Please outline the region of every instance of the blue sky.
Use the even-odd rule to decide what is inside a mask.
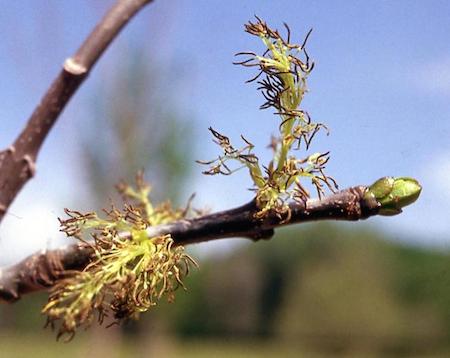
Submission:
[[[369,219],[369,224],[411,242],[446,248],[450,247],[450,111],[450,20],[450,2],[446,1],[197,1],[174,0],[169,2],[156,0],[131,22],[99,62],[86,82],[71,101],[46,142],[39,158],[37,175],[20,194],[0,228],[0,263],[14,260],[39,248],[54,247],[60,243],[56,217],[62,213],[62,208],[83,200],[85,176],[77,156],[83,130],[89,131],[92,118],[92,103],[96,90],[104,84],[130,49],[140,48],[158,64],[158,69],[170,83],[181,83],[172,90],[190,121],[194,117],[199,139],[195,144],[199,159],[210,159],[218,153],[206,130],[210,125],[238,142],[241,133],[257,145],[256,151],[261,159],[268,161],[270,153],[265,149],[271,134],[277,130],[277,118],[268,111],[258,111],[262,98],[253,85],[243,84],[253,73],[231,64],[235,52],[246,50],[262,50],[260,43],[243,32],[243,24],[256,14],[281,30],[283,21],[290,25],[294,39],[301,42],[308,29],[313,28],[308,50],[316,64],[303,105],[316,121],[327,123],[331,130],[330,136],[318,136],[312,151],[331,151],[332,155],[328,170],[338,181],[342,188],[358,184],[369,184],[383,175],[413,176],[423,184],[424,190],[418,202],[397,217]],[[65,59],[73,53],[112,1],[1,0],[0,20],[0,64],[2,69],[0,118],[0,147],[7,147],[17,134]],[[216,210],[230,208],[251,198],[249,176],[243,171],[230,178],[202,177],[197,166],[197,173],[189,183],[186,192],[197,192],[199,206],[206,204]]]

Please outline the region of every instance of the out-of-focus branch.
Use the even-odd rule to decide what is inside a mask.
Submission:
[[[379,213],[380,203],[374,195],[367,195],[367,188],[363,186],[356,186],[321,199],[311,199],[304,203],[290,203],[290,218],[270,215],[263,220],[255,219],[255,214],[259,211],[254,200],[240,207],[193,219],[175,222],[171,224],[151,227],[147,229],[148,236],[153,237],[165,234],[170,234],[177,245],[182,245],[224,238],[243,237],[255,240],[268,239],[274,234],[274,229],[283,225],[320,220],[347,220],[354,221],[364,219]],[[22,294],[43,290],[53,286],[58,279],[62,278],[67,270],[81,270],[89,263],[94,250],[88,245],[75,244],[61,249],[40,252],[30,256],[19,263],[8,268],[0,269],[0,301],[13,302],[21,298]],[[120,235],[129,236],[128,232]]]
[[[41,101],[32,114],[22,132],[10,147],[0,152],[0,223],[13,200],[24,185],[35,174],[35,162],[40,149],[45,139],[67,103],[87,76],[96,62],[120,31],[135,14],[153,0],[118,0],[115,4],[98,24],[89,36],[74,55],[66,60],[61,71],[43,97]]]

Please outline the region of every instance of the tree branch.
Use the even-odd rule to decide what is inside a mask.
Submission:
[[[255,215],[258,211],[254,200],[240,207],[193,219],[175,222],[171,224],[152,227],[147,228],[148,237],[153,237],[170,233],[176,244],[181,245],[196,243],[223,238],[242,237],[249,238],[253,240],[268,239],[273,236],[275,228],[285,225],[320,220],[343,220],[356,221],[378,214],[380,205],[374,196],[365,195],[367,188],[363,186],[356,186],[321,199],[311,199],[303,204],[295,202],[289,205],[291,214],[289,220],[271,214],[263,221],[255,219]],[[63,278],[66,270],[81,270],[89,263],[93,253],[92,248],[86,244],[75,244],[62,249],[43,251],[30,256],[19,263],[8,268],[0,269],[0,301],[13,302],[21,298],[22,294],[43,290],[53,286],[57,280]],[[120,233],[124,236],[129,236],[129,233]]]
[[[118,0],[95,28],[73,57],[68,58],[64,63],[62,70],[49,88],[29,119],[25,128],[10,147],[0,152],[0,223],[13,200],[24,185],[35,174],[35,163],[40,149],[45,139],[67,103],[87,76],[96,62],[120,31],[135,14],[153,0]]]

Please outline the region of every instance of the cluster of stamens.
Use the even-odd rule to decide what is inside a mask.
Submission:
[[[236,56],[246,56],[243,60],[234,63],[247,67],[257,67],[259,71],[256,76],[246,82],[256,81],[265,101],[260,108],[264,109],[273,108],[280,118],[279,137],[273,137],[269,146],[273,151],[273,158],[267,166],[261,166],[258,157],[252,152],[254,145],[242,136],[245,145],[240,149],[233,147],[228,137],[210,128],[214,141],[222,148],[223,154],[211,161],[198,161],[211,167],[203,173],[210,175],[221,174],[228,175],[243,167],[247,167],[254,184],[259,211],[256,216],[263,219],[270,211],[284,217],[289,217],[287,202],[291,199],[305,202],[311,196],[300,179],[307,178],[316,189],[318,196],[323,196],[326,187],[333,192],[338,188],[333,178],[325,174],[325,166],[329,159],[329,153],[314,153],[298,160],[290,151],[301,149],[303,142],[305,150],[309,149],[315,135],[322,129],[328,130],[324,124],[314,123],[308,113],[299,107],[307,89],[307,78],[314,66],[306,50],[306,42],[311,32],[310,30],[301,45],[290,43],[290,28],[285,24],[287,35],[285,40],[277,30],[272,29],[257,16],[257,22],[245,24],[245,31],[260,38],[267,50],[260,56],[252,52],[239,52]],[[232,170],[227,161],[237,161],[242,165]]]

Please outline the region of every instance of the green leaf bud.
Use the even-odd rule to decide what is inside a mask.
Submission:
[[[412,178],[406,177],[392,178],[394,177],[385,177],[378,180],[367,189],[366,196],[374,197],[380,205],[379,214],[387,216],[398,214],[402,212],[402,208],[415,202],[421,193],[422,188],[418,181]]]

